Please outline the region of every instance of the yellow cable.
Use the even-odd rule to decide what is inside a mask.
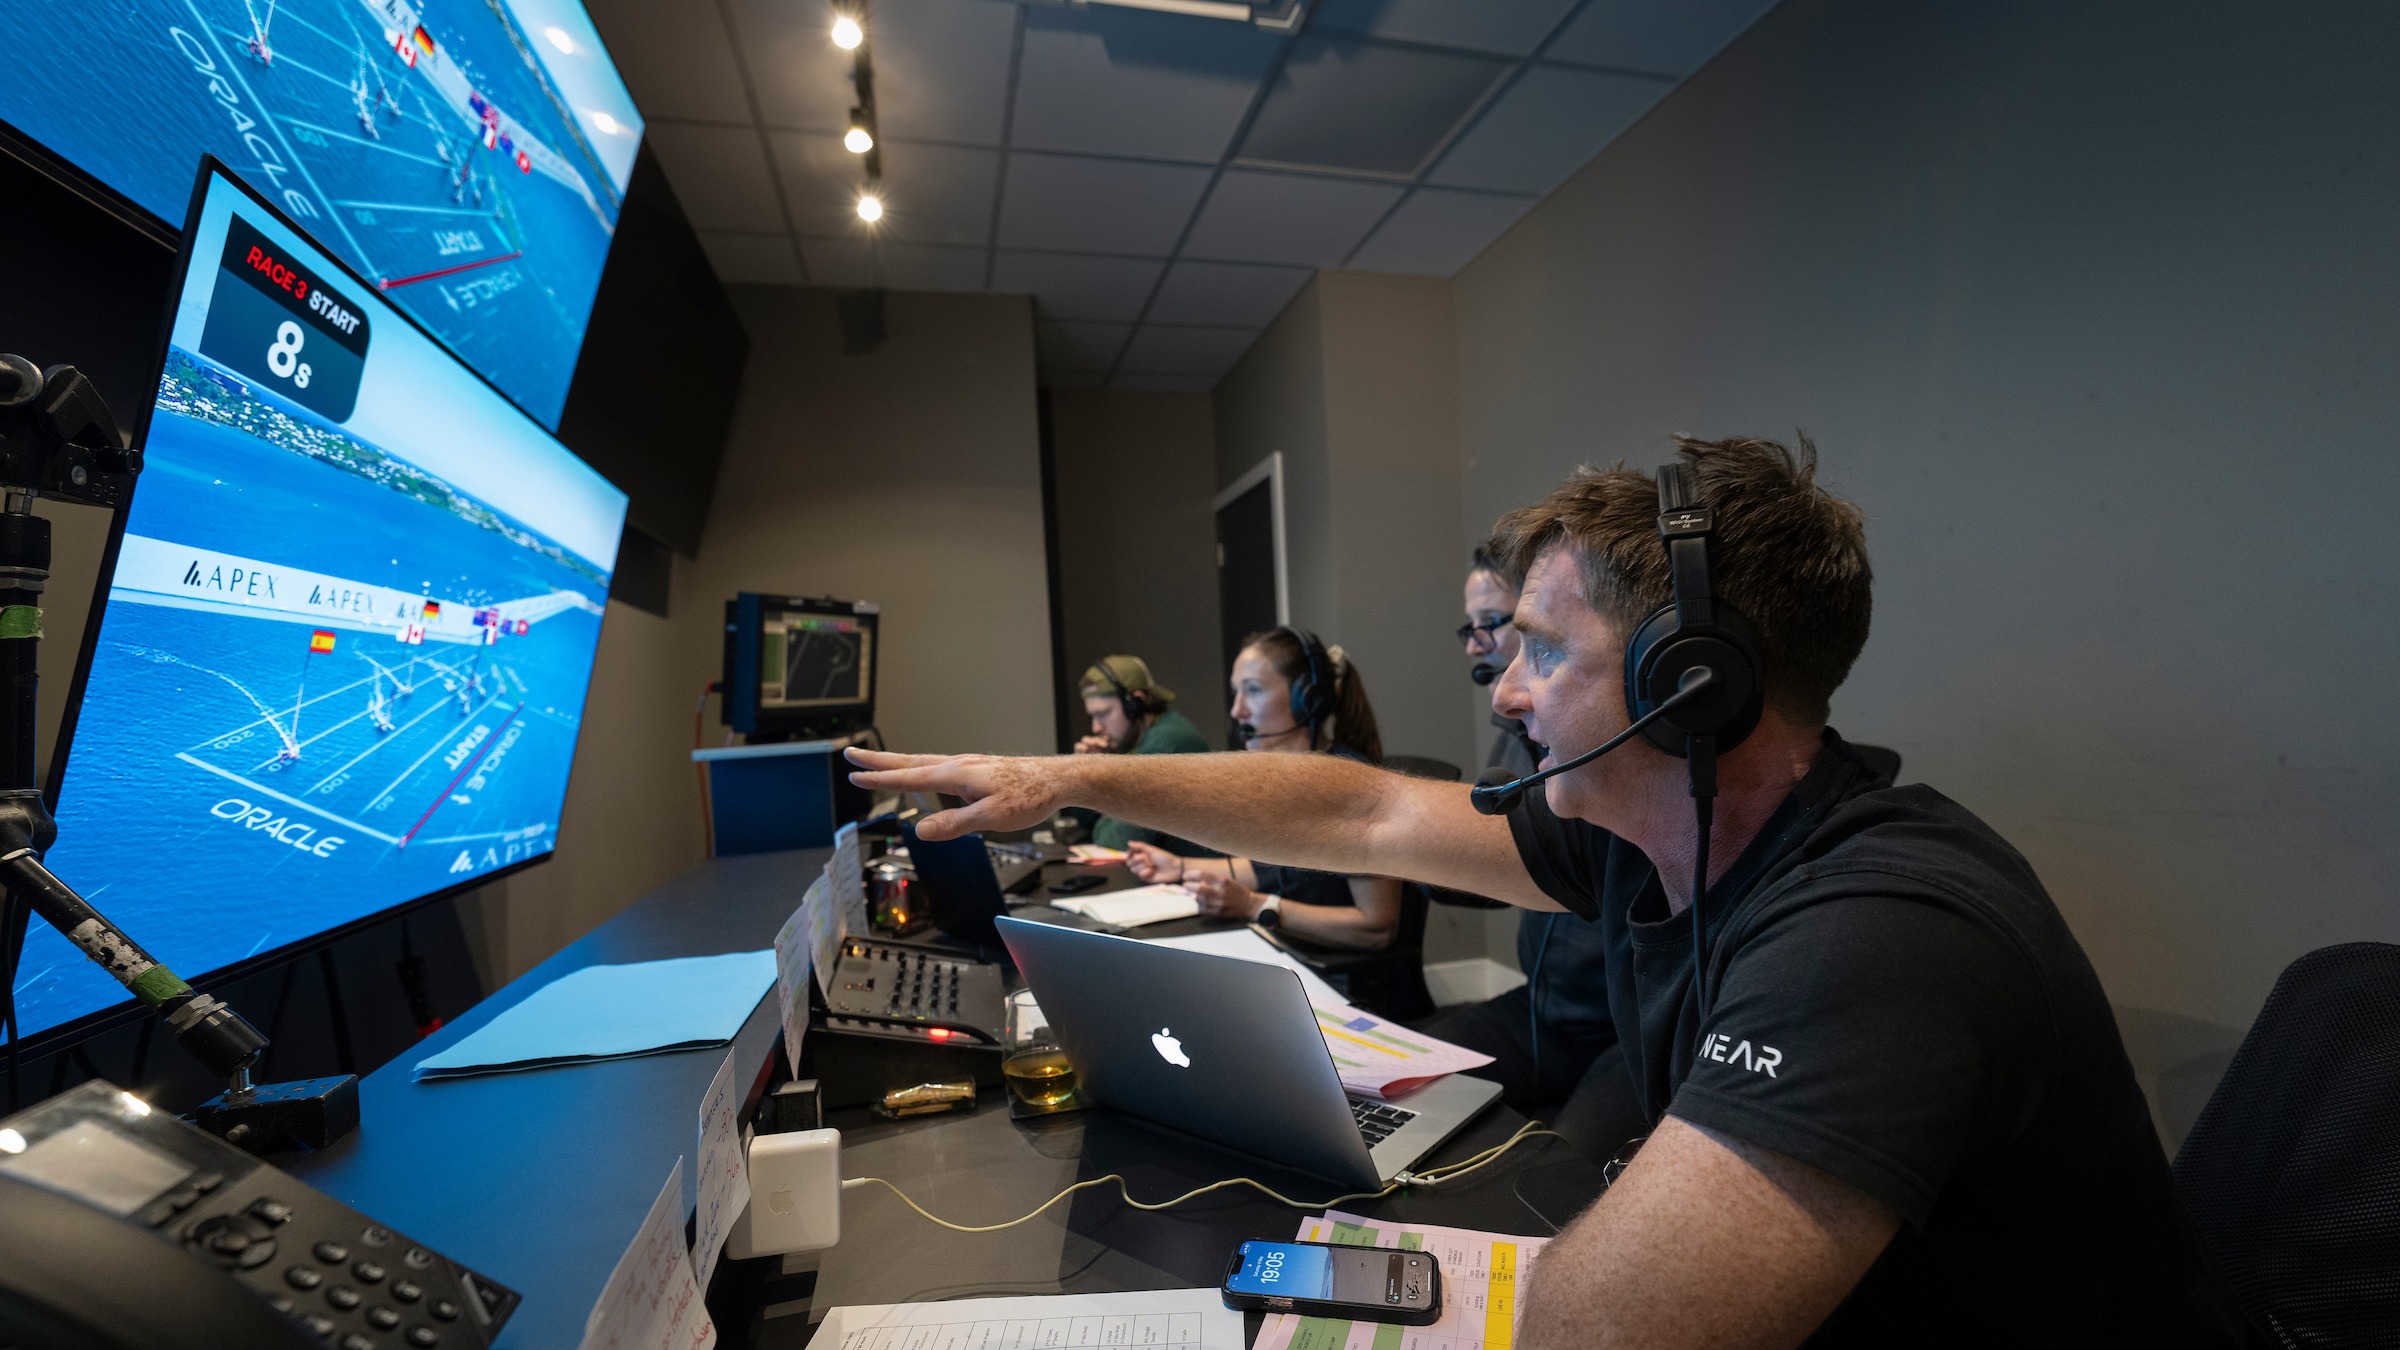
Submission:
[[[1235,1178],[1206,1185],[1162,1202],[1146,1203],[1132,1197],[1125,1177],[1116,1173],[1072,1184],[1020,1218],[989,1225],[963,1225],[943,1219],[922,1207],[892,1182],[879,1176],[845,1179],[843,1189],[872,1184],[883,1186],[923,1218],[954,1231],[973,1234],[1000,1231],[1027,1223],[1079,1191],[1115,1183],[1126,1205],[1144,1211],[1162,1211],[1227,1187],[1249,1186],[1285,1206],[1297,1209],[1328,1209],[1351,1201],[1381,1199],[1408,1185],[1438,1186],[1489,1164],[1521,1141],[1537,1137],[1565,1138],[1530,1120],[1508,1139],[1470,1158],[1421,1173],[1405,1173],[1377,1191],[1353,1193],[1322,1201],[1296,1201],[1251,1178]]]

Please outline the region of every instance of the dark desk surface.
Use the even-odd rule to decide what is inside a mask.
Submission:
[[[686,1156],[684,1208],[691,1209],[699,1103],[725,1054],[723,1048],[422,1084],[411,1081],[414,1061],[467,1035],[556,978],[583,966],[766,948],[827,855],[802,851],[713,860],[692,869],[549,959],[362,1083],[362,1127],[334,1150],[282,1163],[306,1181],[518,1290],[525,1296],[500,1345],[546,1350],[577,1345],[592,1305],[679,1155]],[[810,1321],[832,1306],[1020,1293],[1092,1292],[1213,1285],[1232,1246],[1247,1237],[1292,1237],[1301,1215],[1245,1189],[1218,1193],[1162,1214],[1130,1210],[1111,1189],[1083,1193],[1030,1223],[997,1234],[962,1235],[924,1221],[878,1186],[846,1193],[842,1243],[820,1256]],[[943,1218],[972,1225],[1018,1217],[1074,1181],[1121,1171],[1139,1198],[1153,1201],[1231,1176],[1252,1176],[1298,1199],[1330,1198],[1342,1188],[1104,1110],[1014,1123],[997,1091],[969,1114],[890,1123],[862,1110],[837,1112],[826,1122],[843,1130],[843,1175],[886,1177]],[[1559,1140],[1536,1140],[1455,1186],[1342,1207],[1368,1215],[1533,1235],[1551,1231],[1516,1195],[1521,1173],[1574,1156]],[[748,1020],[732,1046],[746,1089],[766,1070],[779,1031],[770,998]],[[1427,1162],[1457,1161],[1506,1137],[1522,1118],[1495,1106]],[[1225,927],[1222,921],[1190,920],[1143,929],[1144,937]],[[1108,889],[1132,884],[1122,868],[1108,868]]]
[[[309,1183],[498,1280],[525,1295],[499,1345],[550,1350],[578,1345],[590,1309],[679,1156],[684,1156],[685,1210],[693,1205],[699,1104],[727,1052],[722,1048],[427,1083],[412,1082],[413,1063],[481,1027],[549,982],[582,967],[767,948],[829,855],[824,849],[714,859],[688,871],[497,992],[361,1084],[362,1125],[350,1139],[318,1155],[277,1161]],[[745,1089],[764,1070],[778,1038],[772,998],[755,1009],[732,1045]]]

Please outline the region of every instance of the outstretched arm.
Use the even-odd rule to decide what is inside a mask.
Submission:
[[[1235,855],[1320,870],[1402,877],[1481,894],[1538,910],[1560,908],[1536,887],[1519,858],[1507,821],[1474,812],[1465,786],[1414,779],[1329,755],[1199,754],[1031,757],[905,755],[852,748],[845,753],[861,768],[851,781],[870,790],[939,792],[963,798],[968,805],[928,817],[916,826],[921,836],[938,840],[980,830],[1028,828],[1067,806],[1088,807]]]

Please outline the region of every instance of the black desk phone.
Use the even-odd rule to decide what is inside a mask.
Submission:
[[[146,1271],[91,1269],[89,1290],[58,1286],[83,1283],[82,1267],[113,1260],[158,1266],[186,1292],[213,1267],[221,1289],[198,1291],[214,1305],[229,1284],[276,1313],[306,1343],[342,1350],[486,1350],[519,1302],[517,1294],[177,1118],[105,1083],[91,1082],[0,1121],[0,1180],[26,1184],[81,1202],[81,1208],[50,1206],[47,1232],[10,1232],[29,1223],[0,1202],[0,1249],[38,1248],[53,1268],[42,1282],[0,1271],[0,1327],[19,1317],[65,1323],[113,1316],[110,1291],[123,1303],[139,1302]],[[128,1229],[174,1249],[147,1260],[152,1249],[122,1240]],[[92,1326],[88,1343],[116,1343],[115,1331]]]

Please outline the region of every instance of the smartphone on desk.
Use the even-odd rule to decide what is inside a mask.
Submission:
[[[1296,1241],[1251,1240],[1239,1245],[1230,1258],[1220,1292],[1228,1308],[1420,1326],[1437,1322],[1441,1313],[1441,1286],[1438,1262],[1425,1252]]]

